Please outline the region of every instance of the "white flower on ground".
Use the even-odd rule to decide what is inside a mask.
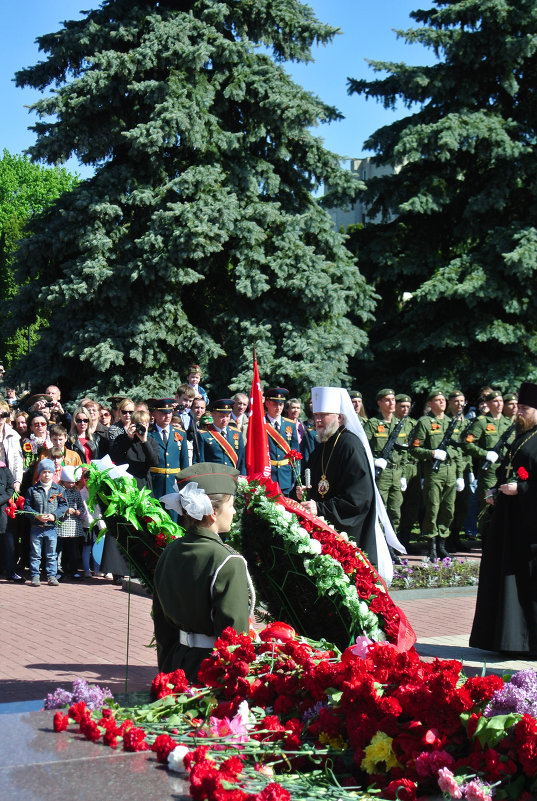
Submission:
[[[183,745],[178,745],[168,756],[168,765],[169,769],[178,773],[186,774],[187,772],[184,763],[184,758],[189,751],[187,747]]]

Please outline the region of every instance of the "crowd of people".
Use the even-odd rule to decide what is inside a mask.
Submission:
[[[360,391],[316,388],[304,404],[282,387],[265,388],[263,399],[272,478],[283,494],[299,500],[306,511],[323,516],[338,529],[347,531],[377,567],[381,564],[384,548],[393,562],[410,546],[411,533],[427,541],[429,559],[445,558],[461,547],[460,534],[485,541],[492,524],[498,538],[497,516],[489,512],[503,495],[526,495],[532,480],[516,485],[505,471],[505,461],[517,454],[525,417],[537,412],[537,396],[522,404],[515,393],[503,394],[491,386],[483,386],[476,407],[466,413],[466,398],[459,388],[446,393],[432,388],[421,414],[415,415],[411,396],[385,387],[376,392],[376,412],[368,417]],[[109,454],[114,463],[125,465],[140,487],[146,487],[158,498],[176,493],[181,474],[200,464],[217,464],[224,471],[246,472],[245,447],[248,437],[249,396],[242,392],[210,402],[197,365],[192,365],[173,397],[139,400],[117,395],[102,403],[94,398],[83,398],[72,413],[63,408],[60,388],[51,384],[40,394],[24,397],[7,388],[0,403],[0,496],[1,572],[8,581],[24,583],[27,570],[32,585],[39,586],[43,576],[52,587],[65,578],[76,580],[95,575],[121,580],[128,568],[112,537],[108,538],[100,563],[92,552],[94,520],[88,507],[84,465]],[[522,652],[537,650],[537,645],[520,638]],[[533,595],[526,603],[525,614],[532,615]],[[171,506],[168,513],[177,520],[177,511]]]

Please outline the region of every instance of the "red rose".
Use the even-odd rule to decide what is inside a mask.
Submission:
[[[519,480],[524,481],[528,479],[529,475],[528,471],[522,466],[518,468],[517,475]]]

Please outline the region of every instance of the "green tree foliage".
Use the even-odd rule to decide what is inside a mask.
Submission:
[[[16,307],[19,326],[44,312],[50,324],[28,359],[20,359],[16,369],[44,382],[50,375],[73,391],[156,393],[172,390],[193,358],[209,373],[213,387],[247,388],[251,379],[252,347],[255,343],[264,379],[285,383],[299,391],[322,379],[341,383],[349,356],[366,343],[364,325],[371,315],[374,300],[340,234],[333,231],[328,214],[313,194],[324,181],[331,188],[326,204],[343,203],[356,193],[356,184],[308,127],[338,119],[337,111],[292,82],[280,63],[286,60],[310,60],[313,43],[329,43],[336,30],[319,22],[309,7],[295,0],[164,0],[157,1],[108,0],[80,21],[65,22],[63,29],[38,40],[49,58],[17,74],[17,84],[43,89],[55,84],[54,93],[35,104],[37,141],[31,152],[34,158],[56,163],[75,153],[83,163],[96,166],[96,172],[35,223],[21,254],[20,273],[31,278]],[[348,310],[359,308],[359,322],[350,322]]]
[[[78,179],[63,168],[51,168],[32,163],[26,156],[10,154],[5,148],[0,163],[0,299],[3,303],[3,313],[0,317],[0,335],[2,358],[8,365],[28,349],[28,329],[14,329],[16,322],[10,324],[10,335],[6,336],[6,323],[12,316],[13,297],[17,294],[18,287],[13,268],[17,246],[25,234],[25,226],[30,219],[40,214],[54,202],[62,193],[70,190],[76,184]],[[33,338],[41,321],[37,316],[34,320]]]
[[[350,80],[350,91],[380,100],[388,109],[401,99],[409,110],[408,116],[376,131],[365,145],[376,153],[376,163],[393,165],[394,174],[370,181],[365,197],[373,214],[381,214],[383,222],[353,234],[353,248],[360,252],[360,268],[382,298],[371,334],[375,373],[400,377],[400,385],[423,389],[432,381],[445,386],[489,383],[506,388],[525,378],[537,380],[537,296],[534,290],[537,271],[537,103],[537,2],[533,0],[433,0],[434,8],[411,13],[420,27],[399,33],[408,43],[419,42],[431,48],[439,61],[430,66],[409,66],[403,63],[371,62],[374,70],[385,74],[373,81]]]

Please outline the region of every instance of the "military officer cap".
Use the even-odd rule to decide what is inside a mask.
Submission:
[[[212,412],[216,411],[217,412],[227,413],[231,413],[233,405],[233,399],[219,399],[214,401],[210,403],[209,410]]]
[[[107,400],[111,405],[112,409],[117,409],[118,405],[122,400],[126,399],[127,396],[119,395],[114,395],[116,396],[111,396],[107,398]]]
[[[441,390],[437,388],[434,388],[429,391],[427,398],[427,401],[431,400],[431,399],[440,395],[445,398],[445,393]]]
[[[385,397],[389,395],[395,395],[395,391],[393,389],[389,388],[384,388],[380,390],[379,390],[376,395],[376,400],[378,400]]]
[[[237,488],[237,478],[239,475],[239,470],[230,466],[217,463],[209,463],[203,462],[191,466],[181,471],[177,479],[178,490],[180,490],[190,482],[196,482],[199,488],[204,490],[208,494],[226,494],[235,495]]]
[[[518,397],[515,393],[508,393],[503,396],[503,398],[505,403],[512,401],[516,401]]]
[[[351,399],[358,398],[362,399],[362,393],[356,390],[349,390],[349,395]]]
[[[411,403],[411,398],[409,395],[402,393],[396,395],[395,400],[400,403],[402,402]]]
[[[448,398],[449,400],[453,399],[457,397],[464,396],[464,394],[462,390],[456,389],[449,392]],[[438,392],[435,394],[445,394],[443,393],[438,393]]]
[[[25,400],[25,404],[28,408],[32,406],[36,403],[43,400],[49,403],[53,402],[53,398],[49,395],[44,394],[36,394]]]
[[[499,397],[503,397],[501,391],[497,390],[493,390],[488,393],[484,395],[484,400],[487,401],[491,401]]]
[[[537,384],[529,382],[522,382],[518,395],[518,402],[520,405],[532,407],[537,409]]]
[[[162,398],[160,399],[148,399],[147,403],[150,409],[153,411],[173,412],[176,405],[176,402],[174,398]]]
[[[279,402],[284,402],[289,394],[288,390],[284,388],[267,388],[264,394],[266,400],[271,400]]]

